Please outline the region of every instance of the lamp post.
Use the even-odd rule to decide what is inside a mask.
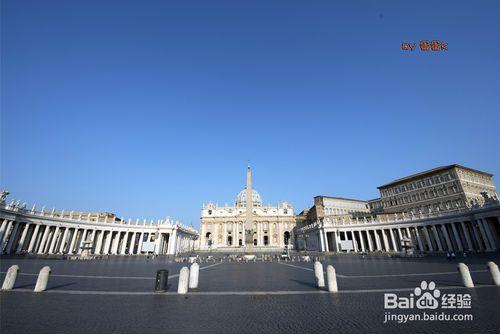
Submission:
[[[308,233],[307,235],[306,233],[304,236],[304,241],[305,255],[307,255],[307,240],[309,237]]]

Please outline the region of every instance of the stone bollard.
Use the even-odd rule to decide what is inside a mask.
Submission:
[[[318,288],[324,288],[325,286],[323,270],[323,266],[320,262],[316,261],[314,264],[314,272]]]
[[[34,287],[34,292],[40,292],[45,291],[47,286],[51,270],[49,266],[44,266],[40,271],[38,277],[35,288]]]
[[[494,285],[499,286],[500,286],[500,273],[499,268],[497,264],[491,261],[490,260],[487,264],[487,265],[492,276],[493,281]]]
[[[179,277],[178,288],[178,294],[186,294],[188,291],[189,276],[190,272],[188,267],[183,267],[180,271]]]
[[[328,265],[327,268],[327,277],[328,291],[331,292],[337,292],[338,290],[336,274],[335,268],[331,265]]]
[[[16,265],[12,265],[14,266],[9,267],[2,286],[2,290],[10,290],[14,287],[18,272],[19,272],[19,267]]]
[[[458,266],[458,271],[460,272],[462,280],[463,285],[468,288],[470,288],[474,287],[474,285],[468,266],[463,263],[459,263]]]
[[[198,288],[199,276],[199,266],[197,263],[193,263],[190,268],[189,273],[189,289],[194,289]]]

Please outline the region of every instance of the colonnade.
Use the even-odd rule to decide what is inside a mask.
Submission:
[[[443,216],[438,219],[429,219],[387,222],[379,222],[351,224],[347,225],[325,224],[319,224],[313,228],[295,231],[298,239],[302,239],[302,243],[298,247],[304,249],[304,239],[306,239],[308,249],[327,252],[340,251],[371,252],[375,251],[396,252],[411,248],[419,252],[427,253],[438,252],[488,252],[500,249],[500,207],[482,208],[482,214],[478,215],[471,214],[459,215],[452,217]]]
[[[129,255],[150,253],[171,255],[188,252],[194,249],[195,240],[198,236],[197,232],[193,229],[164,221],[160,221],[156,224],[146,224],[140,225],[129,222],[121,221],[113,223],[58,217],[53,215],[47,216],[42,213],[0,207],[0,254],[25,254],[48,255],[62,254],[67,255],[79,255],[85,247],[92,255]]]

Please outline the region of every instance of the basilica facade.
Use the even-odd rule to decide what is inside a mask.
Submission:
[[[253,251],[277,249],[282,249],[289,245],[293,245],[294,241],[293,230],[295,226],[295,218],[292,205],[285,201],[281,202],[276,206],[270,205],[264,205],[260,195],[251,185],[251,169],[248,165],[246,187],[237,196],[233,206],[219,206],[212,203],[204,204],[201,211],[200,226],[199,249],[205,251],[212,250],[225,251],[246,251],[250,245]]]

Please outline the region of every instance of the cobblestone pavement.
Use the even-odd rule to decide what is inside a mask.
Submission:
[[[13,333],[199,333],[372,333],[380,332],[389,333],[411,332],[430,333],[498,333],[498,300],[500,296],[500,288],[482,288],[473,290],[471,312],[474,317],[474,321],[452,322],[413,322],[400,324],[393,322],[384,324],[383,293],[293,295],[233,296],[203,296],[189,295],[183,298],[177,295],[117,296],[102,296],[49,294],[37,295],[30,293],[1,293],[2,301],[0,331],[4,334]]]
[[[340,294],[321,293],[315,286],[312,263],[297,262],[201,263],[199,288],[186,296],[176,295],[178,271],[185,264],[170,262],[163,258],[123,257],[92,261],[75,261],[48,259],[2,258],[0,262],[1,280],[9,265],[16,264],[22,268],[13,291],[0,293],[0,333],[129,333],[202,332],[207,333],[236,332],[356,332],[482,332],[493,333],[499,330],[500,287],[493,287],[485,265],[489,259],[499,263],[499,253],[470,256],[453,262],[440,257],[408,258],[390,258],[386,256],[335,255],[324,258],[323,265],[333,264],[337,270]],[[443,321],[399,323],[394,322],[384,323],[383,293],[398,289],[397,293],[407,296],[422,280],[433,281],[442,292],[471,293],[473,307],[467,311],[475,317],[472,321],[452,322]],[[38,270],[46,264],[53,268],[47,292],[39,294],[32,293]],[[166,268],[170,271],[168,294],[153,294],[155,270]],[[461,283],[456,267],[458,261],[467,263],[477,288],[455,290]]]

